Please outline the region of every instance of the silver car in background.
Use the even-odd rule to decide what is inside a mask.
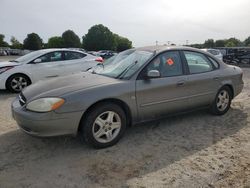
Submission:
[[[216,49],[212,49],[210,48],[208,49],[202,49],[202,50],[207,52],[213,55],[220,60],[223,61],[223,55],[220,50]]]
[[[111,146],[118,142],[124,133],[127,126],[164,117],[171,114],[191,110],[202,107],[210,108],[211,113],[218,115],[224,115],[230,108],[231,100],[241,92],[243,87],[242,74],[242,70],[238,67],[227,65],[210,54],[197,49],[186,47],[180,47],[152,46],[147,47],[132,49],[123,52],[115,57],[111,63],[99,65],[87,72],[39,82],[28,87],[12,102],[12,114],[17,123],[23,131],[31,135],[38,136],[52,136],[69,134],[74,135],[80,133],[84,138],[87,143],[97,148],[102,148]]]
[[[14,60],[7,62],[0,62],[0,89],[7,89],[12,92],[19,93],[24,88],[40,80],[67,75],[87,70],[95,66],[103,61],[103,58],[94,56],[82,51],[62,48],[63,49],[46,49],[34,51],[29,53]]]

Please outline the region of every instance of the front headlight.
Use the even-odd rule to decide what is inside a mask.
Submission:
[[[0,68],[0,74],[6,72],[8,70],[13,68],[13,66],[8,66],[10,67],[6,67]]]
[[[42,112],[47,112],[58,109],[60,107],[64,104],[65,100],[61,98],[55,98],[51,97],[53,98],[42,98],[32,101],[27,104],[26,109],[31,110],[29,111]]]

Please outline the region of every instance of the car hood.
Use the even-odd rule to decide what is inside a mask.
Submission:
[[[11,66],[15,66],[20,65],[20,63],[12,62],[0,62],[0,68],[5,67]]]
[[[27,101],[33,100],[38,98],[47,97],[59,97],[65,94],[76,91],[80,90],[84,90],[102,85],[110,84],[119,82],[119,80],[117,79],[112,78],[100,75],[85,72],[81,73],[75,74],[68,76],[63,76],[58,78],[54,78],[41,81],[38,82],[28,87],[23,90],[23,94],[25,97]]]

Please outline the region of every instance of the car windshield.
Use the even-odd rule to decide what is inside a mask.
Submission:
[[[130,50],[126,50],[118,54],[113,56],[114,57],[109,58],[106,60],[105,60],[104,64],[105,66],[112,63],[113,64],[114,64],[124,59],[126,59],[124,58],[136,51],[135,49],[128,49]]]
[[[152,52],[144,51],[138,51],[134,49],[129,51],[125,51],[119,54],[114,58],[107,62],[104,62],[102,66],[96,67],[93,68],[90,72],[110,77],[117,78],[121,78],[125,79],[128,78],[134,74],[153,54]]]
[[[33,51],[35,52],[31,52],[25,55],[20,57],[15,60],[12,60],[12,62],[21,62],[19,63],[23,62],[26,62],[32,60],[38,56],[43,54],[43,52],[41,51]]]

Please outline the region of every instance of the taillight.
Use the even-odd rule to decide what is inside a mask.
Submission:
[[[101,63],[105,62],[104,61],[102,57],[101,57],[99,57],[94,60]]]

